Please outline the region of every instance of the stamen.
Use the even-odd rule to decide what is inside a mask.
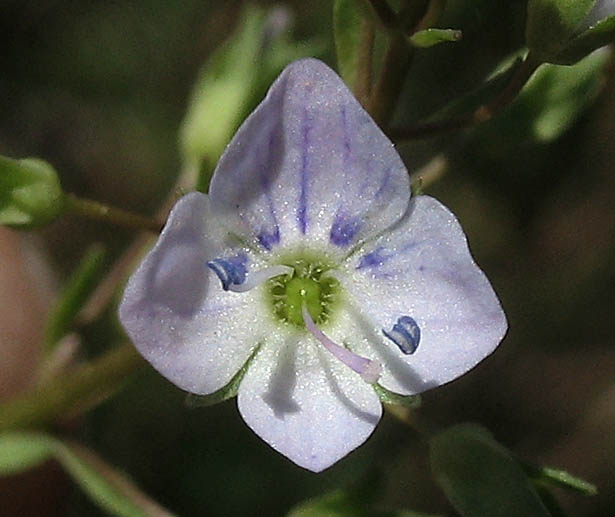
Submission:
[[[217,275],[221,282],[224,290],[229,290],[230,286],[234,284],[242,284],[245,280],[247,272],[246,268],[247,258],[245,255],[239,255],[229,258],[218,258],[208,262],[207,266]]]
[[[418,347],[420,340],[420,328],[414,319],[409,316],[401,316],[391,330],[389,331],[382,329],[383,334],[389,339],[395,343],[402,352],[407,355],[413,354]]]
[[[274,265],[251,273],[243,283],[236,285],[234,284],[230,285],[228,289],[235,292],[246,292],[272,278],[282,275],[292,275],[294,271],[293,267],[282,265]]]
[[[252,273],[248,277],[246,265],[248,260],[246,255],[239,255],[229,258],[218,258],[208,262],[207,265],[219,278],[225,291],[244,292],[249,290],[259,285],[272,278],[282,275],[292,275],[294,271],[292,267],[281,265],[270,266]]]
[[[305,325],[308,331],[333,355],[343,363],[361,376],[366,383],[373,384],[378,380],[382,371],[382,366],[378,361],[365,358],[356,354],[332,341],[317,327],[312,318],[304,302],[302,309],[302,313]]]

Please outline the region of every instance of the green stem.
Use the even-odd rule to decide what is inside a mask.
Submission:
[[[380,21],[384,28],[390,31],[394,31],[399,29],[399,22],[396,13],[392,10],[390,6],[386,0],[369,0],[373,10],[377,17]]]
[[[386,413],[390,415],[400,422],[416,431],[423,439],[428,440],[434,435],[438,433],[440,429],[439,425],[423,416],[420,412],[403,406],[385,404],[384,407]]]
[[[543,62],[536,60],[530,53],[526,58],[504,89],[495,100],[488,104],[477,109],[472,116],[471,123],[477,123],[484,122],[490,119],[497,113],[508,107],[515,99],[536,70]]]
[[[68,212],[89,218],[135,229],[150,231],[154,233],[158,233],[162,230],[163,224],[149,217],[137,214],[118,208],[109,206],[93,200],[80,198],[71,193],[65,196],[65,206]]]
[[[368,110],[373,118],[381,127],[386,128],[392,116],[395,107],[402,90],[405,76],[410,65],[413,54],[413,50],[409,47],[405,38],[399,31],[391,35],[389,41],[389,45],[385,56],[380,77],[376,84],[370,100]]]
[[[0,431],[22,428],[40,427],[72,414],[78,409],[99,401],[118,387],[121,382],[129,375],[146,363],[131,344],[126,344],[110,351],[92,362],[79,367],[72,373],[57,377],[42,386],[37,387],[18,397],[0,404]]]

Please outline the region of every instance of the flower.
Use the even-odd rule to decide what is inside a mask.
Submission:
[[[245,422],[272,447],[302,467],[318,473],[366,441],[381,417],[382,407],[374,384],[401,395],[412,395],[450,381],[468,371],[497,347],[508,325],[492,286],[470,256],[464,234],[453,214],[432,197],[411,197],[408,174],[394,147],[331,69],[313,58],[291,63],[274,83],[266,97],[242,125],[227,148],[213,176],[209,196],[192,192],[178,200],[158,241],[129,280],[120,308],[120,320],[139,351],[160,373],[183,390],[200,395],[211,394],[238,380],[238,408]]]

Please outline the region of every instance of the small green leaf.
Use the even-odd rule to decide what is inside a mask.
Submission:
[[[413,46],[421,48],[426,48],[445,42],[454,42],[462,40],[462,30],[429,28],[415,33],[410,37],[410,41]]]
[[[9,475],[31,468],[52,457],[56,459],[73,479],[96,504],[110,514],[120,517],[146,517],[154,515],[158,517],[168,517],[172,515],[140,491],[126,476],[109,465],[91,451],[80,445],[69,442],[63,442],[46,434],[30,432],[10,433],[0,434],[0,475]]]
[[[56,458],[79,486],[97,505],[111,514],[120,517],[147,517],[152,515],[152,510],[157,509],[155,514],[161,517],[172,515],[142,494],[125,476],[108,465],[90,451],[78,445],[57,442],[55,449]]]
[[[358,70],[361,39],[361,28],[364,20],[363,13],[359,0],[335,0],[333,6],[334,34],[337,58],[337,67],[340,75],[352,90],[355,86],[357,68]]]
[[[573,64],[589,54],[596,49],[611,43],[615,42],[615,15],[602,20],[592,27],[574,38],[566,47],[550,61],[558,64]]]
[[[250,365],[257,354],[261,345],[259,344],[252,353],[246,362],[235,376],[231,380],[228,384],[211,394],[205,395],[188,394],[186,398],[186,404],[190,407],[205,407],[217,404],[222,402],[237,395],[241,382]]]
[[[452,427],[436,435],[430,442],[430,464],[435,479],[453,506],[462,516],[473,517],[479,516],[500,517],[548,517],[549,513],[522,468],[513,458],[508,450],[498,443],[486,429],[474,424],[462,424]]]
[[[421,406],[421,399],[420,395],[411,395],[407,396],[398,394],[390,391],[379,384],[371,384],[382,403],[386,404],[403,406],[411,409],[415,409]]]
[[[527,9],[526,44],[535,57],[549,63],[567,44],[577,31],[579,27],[593,6],[596,0],[529,0]]]
[[[46,436],[32,433],[7,432],[0,434],[0,476],[16,474],[28,469],[33,468],[52,457],[53,451],[54,441]]]
[[[202,69],[194,87],[189,107],[180,129],[180,141],[185,165],[191,169],[201,170],[203,160],[208,163],[212,169],[245,113],[250,89],[254,86],[257,60],[265,14],[263,10],[249,5],[242,13],[239,27],[229,41],[214,53]]]
[[[567,67],[545,64],[538,69],[514,102],[507,110],[476,133],[476,137],[492,156],[500,157],[511,152],[523,143],[546,143],[555,140],[571,127],[592,101],[600,89],[605,68],[609,56],[608,52],[599,52],[591,55],[572,66]]]
[[[21,229],[30,229],[46,225],[53,221],[62,211],[64,207],[64,201],[63,194],[57,174],[51,165],[39,159],[31,158],[16,160],[0,156],[0,224],[6,225]]]
[[[106,254],[104,248],[98,243],[89,248],[79,265],[66,284],[58,302],[50,314],[45,331],[46,353],[51,352],[57,343],[70,329],[75,317],[81,309],[84,303],[97,285],[99,280],[104,272],[105,258]]]
[[[569,473],[564,470],[547,467],[524,465],[527,473],[534,481],[560,487],[581,493],[592,497],[598,493],[597,487],[593,484]]]

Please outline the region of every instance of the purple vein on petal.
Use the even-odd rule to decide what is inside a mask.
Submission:
[[[390,166],[384,171],[382,180],[380,185],[377,191],[374,196],[376,199],[382,195],[386,189],[389,183],[391,176],[392,176],[391,171],[392,167]]]
[[[346,214],[340,200],[330,232],[330,242],[339,247],[345,247],[351,244],[363,225],[360,217],[354,217]],[[346,110],[346,106],[341,106],[341,119],[343,131],[343,167],[342,174],[346,179],[352,171],[351,156],[352,152]]]
[[[304,110],[303,115],[302,132],[301,136],[302,140],[301,144],[302,150],[300,176],[300,188],[299,205],[297,213],[297,219],[300,231],[304,234],[306,234],[307,228],[307,200],[308,178],[309,154],[311,123],[310,116],[306,108]]]
[[[395,257],[407,253],[422,244],[422,242],[411,241],[395,251],[389,249],[382,246],[377,247],[376,249],[364,255],[360,258],[359,263],[356,267],[357,270],[369,268],[379,268]],[[387,273],[381,273],[386,277]]]
[[[269,138],[265,159],[262,161],[260,169],[260,178],[261,186],[265,195],[266,201],[269,209],[269,213],[272,221],[273,230],[261,229],[257,237],[260,244],[269,251],[280,242],[280,231],[275,208],[271,194],[271,179],[268,173],[271,162],[274,155],[276,143],[276,138],[277,134],[274,131]]]

